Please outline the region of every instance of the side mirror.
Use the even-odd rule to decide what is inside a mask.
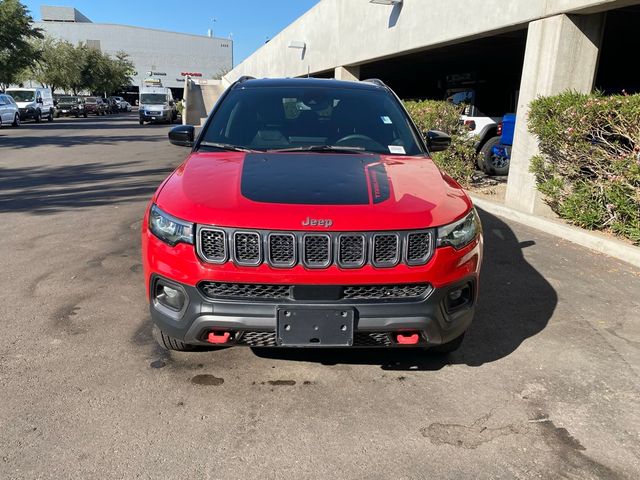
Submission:
[[[450,147],[451,143],[451,137],[443,132],[435,130],[431,130],[426,133],[427,147],[430,152],[434,152],[445,151]]]
[[[42,98],[38,98],[37,97],[36,102],[41,104],[43,103],[43,99]]]
[[[191,125],[181,125],[175,127],[170,130],[168,135],[170,143],[175,145],[188,147],[192,147],[194,142],[195,132],[195,127]]]

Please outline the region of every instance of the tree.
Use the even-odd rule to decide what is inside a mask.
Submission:
[[[134,71],[134,67],[127,54],[123,52],[118,52],[114,58],[107,54],[102,53],[100,50],[82,45],[78,47],[81,52],[78,56],[81,60],[81,66],[80,84],[82,88],[97,93],[102,94],[106,92],[111,93],[117,91],[131,83]]]
[[[48,37],[33,42],[35,48],[39,53],[39,58],[35,61],[33,65],[23,71],[19,77],[23,80],[33,80],[38,82],[44,86],[51,88],[52,92],[59,88],[68,91],[74,90],[74,87],[78,84],[77,80],[81,72],[81,65],[78,61],[78,57],[80,53],[70,42],[58,40]]]
[[[41,29],[33,27],[33,19],[24,5],[17,0],[0,0],[0,84],[7,86],[15,81],[18,74],[33,63],[38,57],[38,52],[30,40],[42,38]]]

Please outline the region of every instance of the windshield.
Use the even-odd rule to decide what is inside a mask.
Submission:
[[[62,97],[58,100],[59,102],[60,103],[77,103],[77,98],[75,97]]]
[[[232,145],[238,147],[256,150],[301,149],[325,146],[380,153],[416,155],[423,153],[406,114],[395,97],[386,91],[350,88],[326,88],[312,86],[308,87],[283,87],[233,89],[224,100],[202,137],[203,143]]]
[[[472,90],[465,90],[457,91],[453,90],[447,92],[447,101],[455,105],[472,105],[474,102],[475,92]]]
[[[30,102],[34,101],[34,92],[32,91],[9,90],[8,90],[7,89],[6,93],[12,96],[16,102]]]
[[[142,94],[141,97],[141,101],[140,99],[141,104],[163,104],[167,101],[167,97],[166,94]]]

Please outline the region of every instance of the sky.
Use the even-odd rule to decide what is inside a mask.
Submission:
[[[234,39],[234,64],[238,64],[261,46],[266,40],[274,36],[321,0],[189,0],[185,1],[151,0],[21,0],[30,11],[35,20],[40,20],[40,4],[74,7],[95,23],[115,23],[142,27],[162,29],[176,32],[206,35],[209,28],[213,28],[215,36]],[[188,13],[181,7],[188,6]]]

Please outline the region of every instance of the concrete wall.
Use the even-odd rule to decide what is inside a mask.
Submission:
[[[132,83],[139,86],[149,71],[164,72],[167,76],[159,76],[166,87],[181,88],[185,85],[181,72],[193,72],[202,73],[203,78],[211,78],[232,67],[233,45],[231,40],[157,30],[113,24],[60,22],[35,22],[37,27],[42,28],[48,36],[69,41],[74,44],[97,40],[102,51],[112,55],[119,51],[124,51],[129,54],[137,72]]]
[[[185,110],[182,117],[183,124],[196,125],[201,125],[204,121],[227,86],[220,80],[205,80],[189,79],[185,86],[184,95]]]
[[[523,26],[533,21],[563,13],[583,11],[594,12],[640,2],[627,0],[428,0],[404,0],[402,8],[372,4],[367,0],[321,0],[318,4],[231,71],[226,78],[232,81],[244,75],[259,77],[298,76],[330,70],[340,66],[355,65],[391,56],[463,41]],[[291,41],[306,42],[305,52],[288,47]]]

